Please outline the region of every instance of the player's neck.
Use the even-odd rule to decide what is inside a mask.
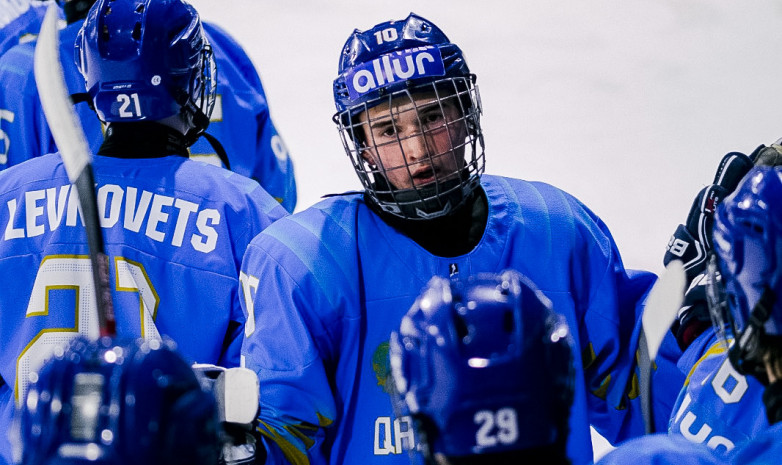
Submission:
[[[429,220],[406,220],[387,213],[376,207],[373,210],[387,223],[409,237],[432,254],[444,257],[453,257],[466,254],[475,248],[482,237],[487,224],[488,216],[488,207],[486,195],[480,187],[465,204],[449,215]],[[369,202],[371,209],[373,204]]]
[[[172,155],[188,157],[188,151],[185,137],[182,133],[173,128],[153,122],[134,122],[132,123],[113,123],[108,126],[105,139],[99,150],[98,155],[120,158],[155,158]]]

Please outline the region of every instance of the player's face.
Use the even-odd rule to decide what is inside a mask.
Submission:
[[[459,171],[464,167],[464,149],[467,130],[459,108],[459,102],[456,97],[437,99],[433,92],[401,96],[391,101],[371,108],[358,117],[368,145],[361,156],[383,173],[390,184],[397,189],[406,189],[444,181],[458,176]]]

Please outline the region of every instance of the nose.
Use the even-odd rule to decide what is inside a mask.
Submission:
[[[405,158],[409,163],[413,163],[429,157],[429,148],[425,136],[419,131],[405,139],[403,146]]]

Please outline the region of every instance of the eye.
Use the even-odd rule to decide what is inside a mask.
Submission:
[[[396,130],[394,126],[389,126],[380,131],[380,132],[379,136],[384,137],[394,137],[396,133]]]
[[[421,121],[423,125],[430,126],[440,125],[444,119],[443,114],[439,112],[433,112],[427,113],[421,116]]]

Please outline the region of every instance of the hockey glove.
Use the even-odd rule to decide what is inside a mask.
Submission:
[[[693,279],[688,289],[685,294],[683,304],[671,329],[681,350],[685,351],[690,344],[701,334],[712,325],[712,322],[706,296],[706,290],[708,279],[709,278],[705,270]]]
[[[743,177],[754,166],[751,158],[739,152],[732,152],[725,155],[720,163],[712,184],[702,189],[695,198],[685,224],[680,224],[670,239],[666,251],[663,262],[666,267],[671,260],[682,260],[688,281],[692,281],[697,275],[705,269],[707,254],[711,247],[711,234],[714,213],[717,206],[723,199],[733,191]],[[757,154],[762,145],[753,154]]]
[[[782,143],[782,138],[770,146],[768,147],[761,145],[750,157],[756,166],[778,166],[782,165],[782,146],[779,144]]]
[[[194,364],[193,369],[202,376],[202,381],[207,389],[212,391],[217,401],[219,419],[221,423],[224,435],[224,443],[219,465],[240,465],[263,464],[266,459],[266,452],[263,446],[257,441],[254,433],[259,403],[259,385],[257,375],[251,370],[244,368],[226,368],[209,364]]]

